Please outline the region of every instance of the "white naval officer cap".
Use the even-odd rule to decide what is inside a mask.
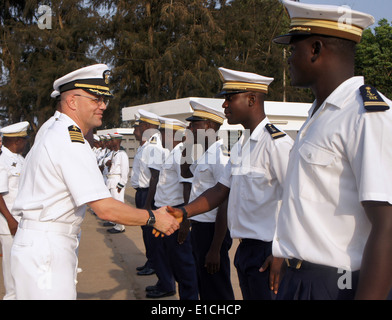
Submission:
[[[115,140],[113,139],[120,139],[120,141],[123,137],[122,135],[116,132],[114,133],[109,133],[109,134],[111,138],[111,139]]]
[[[151,112],[147,111],[143,109],[139,109],[138,112],[140,116],[139,120],[142,122],[146,122],[151,124],[158,125],[158,127],[160,123],[158,115],[155,114]]]
[[[179,130],[184,130],[187,128],[187,124],[177,119],[172,118],[160,117],[159,116],[160,128],[160,129],[164,129]]]
[[[135,118],[134,123],[132,125],[133,128],[139,126],[140,122],[140,115],[136,114],[134,116]]]
[[[53,84],[54,93],[56,91],[60,93],[70,90],[78,89],[82,89],[94,95],[111,97],[114,96],[110,93],[109,84],[109,80],[110,72],[108,66],[104,64],[96,64],[89,66],[75,70],[56,80]]]
[[[368,14],[353,10],[346,6],[308,4],[287,0],[281,0],[291,20],[289,33],[284,35],[279,36],[273,39],[274,42],[280,44],[290,44],[292,36],[303,36],[315,34],[329,36],[346,39],[359,43],[364,29],[373,24],[375,21],[374,17]]]
[[[268,93],[268,87],[274,78],[267,77],[253,73],[233,70],[221,67],[217,69],[223,83],[222,92],[218,93],[217,97],[222,97],[228,94],[232,94],[246,92],[250,91],[255,92],[259,92]]]
[[[51,98],[56,98],[60,96],[60,92],[58,90],[54,90],[51,94]]]
[[[27,135],[27,131],[30,125],[29,126],[29,122],[25,121],[22,122],[20,122],[1,128],[0,130],[0,134],[1,132],[4,137],[26,137]]]
[[[190,98],[190,104],[193,110],[193,115],[185,120],[190,121],[211,120],[220,124],[223,124],[225,117],[222,106],[214,106],[211,104],[206,103],[203,99],[197,98]]]

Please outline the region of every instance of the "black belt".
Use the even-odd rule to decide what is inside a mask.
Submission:
[[[318,269],[318,270],[322,269],[326,269],[333,270],[331,269],[337,270],[337,268],[329,266],[317,264],[295,258],[289,259],[286,258],[285,260],[287,265],[287,267],[294,269]]]
[[[136,191],[142,191],[150,189],[148,187],[146,188],[136,188]]]
[[[271,242],[267,242],[262,240],[254,239],[244,238],[240,238],[239,241],[242,244],[267,244],[267,245],[271,244]]]

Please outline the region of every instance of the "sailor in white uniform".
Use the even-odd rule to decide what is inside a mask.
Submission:
[[[0,133],[3,133],[3,142],[2,151],[0,157],[0,240],[2,247],[2,263],[5,292],[4,299],[15,299],[15,291],[14,282],[11,274],[10,255],[14,236],[16,232],[19,219],[16,215],[14,217],[12,208],[17,194],[19,184],[20,176],[25,160],[21,154],[24,152],[28,136],[27,131],[30,126],[28,122],[25,121],[16,123],[0,129]]]
[[[108,165],[109,170],[108,171],[106,184],[113,198],[122,202],[124,202],[125,192],[125,188],[128,180],[129,168],[129,159],[127,154],[124,150],[120,148],[123,135],[116,133],[110,133],[113,148],[111,157],[110,162]],[[113,228],[107,230],[107,232],[112,233],[120,233],[125,231],[125,226],[121,224],[115,224]]]
[[[162,228],[167,234],[173,233],[179,226],[178,221],[167,213],[165,208],[155,212],[133,208],[112,198],[103,180],[90,146],[84,137],[90,130],[101,125],[103,113],[106,108],[106,98],[111,97],[108,84],[108,67],[102,63],[79,69],[68,74],[54,82],[54,89],[61,93],[61,115],[32,148],[26,158],[13,211],[21,218],[11,252],[12,275],[15,279],[16,299],[76,299],[76,280],[78,235],[84,216],[87,203],[101,219],[112,221],[127,225],[153,225],[158,229]]]
[[[286,258],[287,269],[279,288],[278,298],[315,300],[336,299],[385,299],[392,286],[392,133],[392,102],[370,85],[364,84],[364,77],[354,75],[355,45],[360,42],[363,30],[375,22],[371,15],[339,6],[307,4],[283,0],[291,19],[290,33],[274,38],[275,43],[290,45],[291,53],[289,60],[292,86],[312,88],[315,98],[307,119],[298,134],[290,156],[284,189],[282,206],[279,213],[273,247],[273,256]]]
[[[234,300],[234,294],[231,281],[229,250],[233,244],[227,226],[227,200],[223,205],[205,213],[189,218],[192,223],[191,233],[192,247],[197,267],[198,283],[200,300]],[[204,152],[189,168],[193,178],[189,201],[192,201],[217,183],[223,174],[225,166],[229,160],[229,153],[222,140],[217,137],[217,133],[225,118],[222,107],[216,107],[205,103],[200,99],[192,98],[190,102],[193,112],[192,116],[186,119],[190,123],[189,127],[193,134],[193,142],[201,146]],[[183,168],[188,167],[184,162]]]
[[[222,68],[218,68],[223,82],[223,89],[218,96],[226,97],[223,106],[225,115],[229,124],[242,124],[246,130],[239,140],[230,151],[230,159],[219,182],[187,205],[182,208],[184,215],[190,217],[211,210],[221,204],[228,198],[227,222],[231,237],[240,239],[240,244],[237,249],[234,263],[236,267],[243,298],[247,300],[260,299],[275,299],[274,294],[269,285],[270,278],[274,278],[279,272],[281,261],[278,270],[271,268],[263,272],[258,271],[272,256],[272,242],[276,225],[276,219],[280,206],[289,153],[293,142],[290,137],[270,123],[264,112],[264,101],[269,85],[274,79],[252,73],[239,71]],[[273,266],[277,265],[274,260]]]

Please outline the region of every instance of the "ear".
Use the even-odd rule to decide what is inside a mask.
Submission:
[[[74,95],[72,94],[67,94],[64,99],[66,104],[71,110],[75,110],[76,108],[77,103]]]
[[[320,57],[322,50],[323,52],[324,46],[321,40],[315,40],[312,45],[312,56],[311,61],[314,62]]]
[[[252,107],[256,102],[256,96],[253,92],[249,92],[248,99],[248,103],[249,107]]]

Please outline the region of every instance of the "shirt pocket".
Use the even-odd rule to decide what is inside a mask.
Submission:
[[[196,177],[196,174],[198,178],[197,187],[201,187],[203,183],[203,185],[207,185],[211,186],[215,185],[215,183],[213,175],[211,171],[210,170],[210,166],[207,164],[198,164],[197,167],[195,174]]]
[[[299,153],[301,157],[301,167],[299,179],[300,196],[313,202],[322,202],[333,201],[335,191],[333,187],[335,184],[333,178],[337,173],[335,164],[337,156],[331,151],[308,142],[305,142],[299,149]]]
[[[254,201],[258,202],[263,197],[265,188],[268,187],[268,179],[265,171],[263,168],[255,167],[242,167],[241,170],[241,177],[242,183],[240,187],[241,197],[248,201]]]

